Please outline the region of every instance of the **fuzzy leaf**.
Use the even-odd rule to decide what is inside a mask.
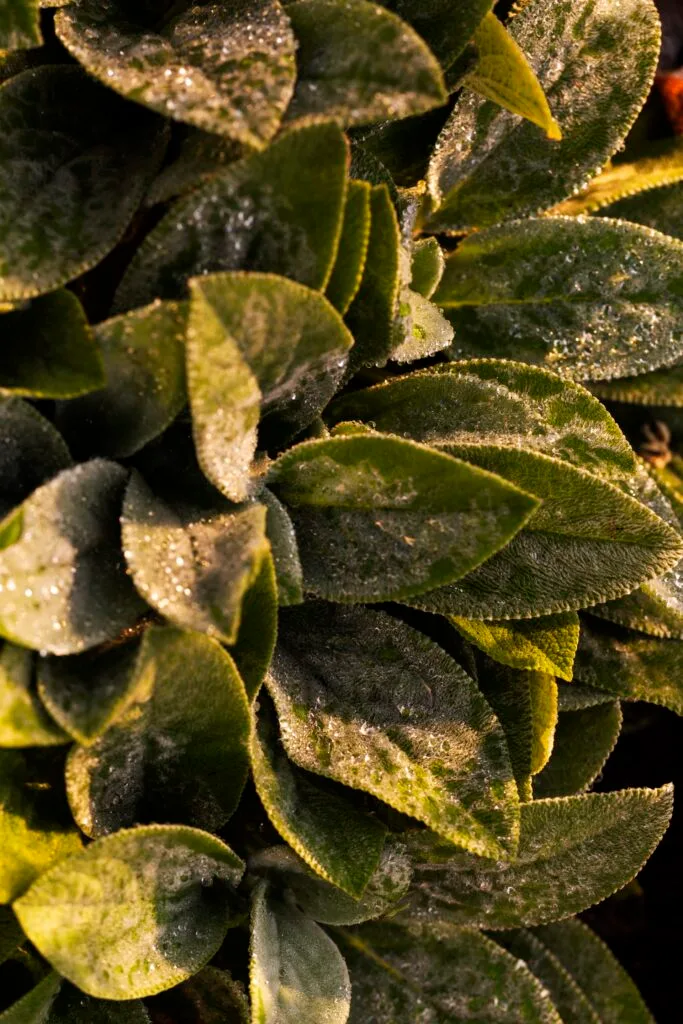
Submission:
[[[87,994],[102,999],[136,999],[170,988],[197,972],[215,953],[223,941],[230,922],[230,887],[238,885],[245,866],[222,841],[198,830],[180,826],[149,826],[122,831],[100,840],[44,873],[13,907],[26,934],[52,966]]]
[[[574,681],[570,684],[558,682],[558,711],[575,711],[594,707],[598,705],[612,703],[613,697],[604,691]]]
[[[435,229],[457,232],[549,208],[585,184],[622,143],[650,88],[659,55],[660,33],[658,14],[650,0],[625,0],[617,9],[611,0],[581,0],[558,7],[553,0],[530,0],[510,23],[510,35],[524,54],[545,95],[564,135],[560,143],[544,138],[535,126],[485,100],[466,93],[460,98],[437,143],[427,176],[431,193],[442,204],[430,223]],[[599,90],[588,86],[588,81],[601,83]]]
[[[26,71],[7,82],[0,95],[0,301],[23,299],[52,291],[97,264],[114,246],[124,232],[162,158],[167,136],[162,125],[148,113],[125,103],[72,66],[62,65]]]
[[[54,720],[78,743],[88,745],[103,734],[125,707],[132,696],[137,682],[135,668],[139,644],[129,642],[68,657],[45,657],[39,659],[37,673],[40,698]]]
[[[617,600],[593,606],[590,613],[607,620],[654,636],[679,639],[683,639],[683,581],[680,563],[671,570],[659,578],[650,581],[631,593]]]
[[[164,115],[254,147],[264,146],[276,131],[292,95],[296,74],[294,55],[296,44],[287,16],[278,0],[255,0],[182,8],[156,32],[134,22],[110,0],[84,0],[57,13],[55,24],[57,34],[69,51],[89,72],[115,91]]]
[[[72,459],[65,443],[50,421],[45,418],[32,406],[19,399],[0,400],[0,434],[4,440],[0,448],[0,516],[4,516],[25,499],[38,487],[62,470],[72,465]]]
[[[356,899],[326,881],[308,867],[305,862],[286,846],[272,847],[257,854],[249,860],[249,870],[269,879],[274,887],[284,890],[294,898],[299,908],[308,916],[321,923],[333,925],[351,925],[382,916],[393,908],[408,890],[412,872],[405,846],[399,838],[388,834],[379,862],[360,897]]]
[[[232,660],[214,639],[166,628],[147,630],[136,668],[137,685],[128,707],[107,731],[89,747],[73,747],[67,766],[67,791],[74,818],[85,833],[96,838],[145,819],[175,821],[216,831],[226,822],[238,804],[248,769],[249,710],[244,688]]]
[[[630,197],[624,198],[601,210],[599,215],[635,222],[662,232],[675,238],[683,240],[683,190],[681,183],[659,188]]]
[[[51,1024],[52,1020],[51,1007],[60,988],[62,979],[55,972],[50,972],[32,989],[3,1013],[0,1013],[0,1024],[47,1024]]]
[[[566,680],[571,680],[573,663],[579,636],[579,621],[576,613],[569,613],[515,621],[487,622],[452,616],[448,618],[460,634],[495,660],[518,670],[533,670],[554,675]]]
[[[39,47],[43,41],[40,29],[40,21],[38,0],[4,0],[0,9],[0,52]]]
[[[0,355],[0,395],[5,393],[40,398],[71,398],[101,387],[105,384],[105,374],[101,356],[95,344],[83,310],[77,298],[69,291],[61,290],[30,302],[27,308],[4,314],[1,320],[4,335]]]
[[[658,789],[635,789],[534,801],[523,805],[519,853],[511,864],[475,858],[427,833],[412,833],[414,854],[414,905],[406,914],[420,921],[435,913],[455,924],[497,929],[543,923],[571,916],[606,898],[632,879],[657,846],[669,824],[672,807],[672,788],[669,784]]]
[[[237,638],[244,595],[257,577],[267,550],[265,531],[266,509],[257,503],[236,509],[218,496],[211,506],[196,505],[173,496],[160,497],[154,494],[139,474],[133,473],[126,489],[122,517],[122,533],[125,557],[136,588],[148,603],[177,626],[206,633],[228,643],[234,643]]]
[[[123,458],[132,455],[167,428],[185,404],[185,336],[187,312],[184,304],[167,302],[155,304],[106,321],[95,328],[95,337],[103,353],[106,385],[91,395],[60,405],[58,424],[77,450]]]
[[[427,3],[422,0],[383,0],[384,4],[410,23],[426,41],[445,69],[449,68],[464,49],[484,16],[490,12],[494,0],[431,0]]]
[[[477,60],[473,69],[465,75],[461,84],[511,112],[525,118],[544,130],[548,139],[559,141],[562,137],[562,133],[552,114],[542,87],[519,45],[501,22],[493,13],[489,13],[482,20],[474,33],[473,42],[477,52]]]
[[[0,529],[13,526],[12,543],[0,552],[0,584],[5,595],[0,616],[0,633],[18,643],[58,655],[77,653],[114,637],[134,622],[143,607],[124,571],[120,549],[118,516],[127,474],[116,464],[98,459],[65,470],[38,489],[0,525]]]
[[[484,355],[514,358],[547,367],[569,378],[598,380],[641,373],[675,362],[683,353],[683,333],[680,328],[683,292],[678,269],[683,251],[681,243],[638,226],[605,219],[540,218],[496,227],[472,236],[449,259],[435,300],[445,307],[457,333],[452,352],[456,358]]]
[[[377,820],[359,810],[341,794],[336,794],[320,787],[312,776],[296,767],[288,758],[282,746],[269,698],[265,694],[260,697],[261,708],[253,723],[251,742],[251,763],[254,785],[272,823],[285,840],[316,874],[354,899],[361,897],[378,865],[387,831]]]
[[[416,241],[412,251],[411,270],[411,288],[426,298],[431,298],[438,286],[445,268],[445,258],[442,250],[437,240],[431,236]]]
[[[633,982],[605,945],[588,927],[577,919],[548,925],[535,929],[533,934],[558,960],[587,999],[602,1024],[655,1024],[644,1003]]]
[[[530,972],[489,938],[473,930],[456,928],[442,922],[423,927],[383,922],[340,933],[353,982],[353,995],[350,1024],[391,1024],[418,1021],[423,1024],[446,1024],[450,1022],[491,1021],[502,1024],[562,1024],[547,992]]]
[[[263,682],[275,649],[278,620],[278,600],[276,576],[272,556],[266,551],[257,577],[245,593],[242,604],[239,630],[235,642],[229,650],[236,664],[249,700],[255,699]]]
[[[33,687],[34,665],[34,656],[32,652],[9,643],[4,643],[0,652],[0,747],[5,748],[60,745],[68,742],[68,736],[45,712]]]
[[[346,314],[360,287],[367,258],[371,226],[371,187],[366,181],[350,180],[348,185],[342,230],[336,260],[326,290],[327,298],[342,316]]]
[[[397,318],[394,328],[394,336],[400,339],[391,352],[391,360],[401,363],[412,362],[426,358],[447,349],[453,340],[454,331],[452,326],[444,317],[438,307],[423,296],[409,288],[404,288],[401,292]]]
[[[268,488],[264,488],[259,493],[258,498],[267,508],[266,528],[276,571],[279,604],[284,606],[301,603],[303,599],[303,575],[294,526],[286,509]]]
[[[638,405],[683,408],[683,367],[675,365],[636,376],[624,376],[616,380],[594,382],[590,385],[591,391],[605,401],[630,403]]]
[[[149,206],[170,201],[190,191],[218,174],[228,166],[245,155],[243,146],[224,137],[188,127],[184,132],[177,151],[172,159],[166,163],[150,186],[145,196],[145,205]]]
[[[618,700],[583,709],[562,712],[559,716],[555,731],[552,755],[543,770],[533,780],[534,798],[540,798],[572,795],[589,788],[601,772],[618,739],[622,722],[622,717]]]
[[[334,309],[323,296],[286,278],[253,274],[219,274],[190,281],[191,302],[188,338],[188,383],[198,458],[208,478],[234,502],[246,499],[249,488],[249,467],[256,448],[256,430],[260,414],[278,420],[281,429],[293,434],[309,424],[332,397],[342,377],[353,338]]]
[[[57,812],[59,801],[53,786],[37,788],[31,785],[22,756],[16,751],[0,751],[0,832],[2,839],[0,850],[0,903],[10,903],[23,893],[37,878],[53,864],[81,849],[81,837],[71,824],[65,825],[59,818]]]
[[[324,289],[328,282],[337,251],[343,215],[348,147],[340,128],[329,121],[298,126],[280,136],[266,150],[231,165],[183,199],[179,200],[143,242],[126,273],[115,298],[116,313],[152,302],[155,298],[174,299],[187,297],[187,279],[210,272],[242,269],[280,273],[311,288]]]
[[[628,700],[644,701],[665,706],[683,716],[683,640],[661,640],[645,636],[617,626],[607,627],[589,619],[582,619],[581,635],[575,663],[576,678],[587,685]]]
[[[269,482],[288,507],[296,529],[306,588],[321,597],[339,600],[386,600],[418,594],[464,575],[509,541],[534,511],[535,501],[521,490],[424,446],[406,440],[372,433],[304,443],[293,448],[271,467]]]
[[[261,883],[254,892],[252,915],[250,984],[252,1024],[299,1024],[303,1021],[319,1021],[328,1024],[347,1024],[351,993],[348,971],[338,948],[323,930],[294,907],[288,906],[269,895],[266,883]]]
[[[504,733],[486,701],[461,668],[426,636],[379,611],[319,605],[310,605],[282,613],[279,645],[266,683],[277,707],[286,753],[301,767],[374,795],[403,813],[411,815],[452,840],[476,852],[498,856],[516,845],[518,802]]]

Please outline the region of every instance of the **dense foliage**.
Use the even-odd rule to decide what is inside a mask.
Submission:
[[[663,427],[639,459],[605,402],[683,408],[683,145],[670,141],[619,152],[649,92],[659,55],[659,20],[651,0],[521,0],[507,19],[491,0],[226,0],[192,5],[164,0],[0,0],[0,777],[0,1024],[443,1024],[472,1021],[542,1024],[645,1024],[652,1019],[629,977],[577,915],[631,881],[665,834],[672,808],[672,788],[590,791],[620,735],[622,701],[650,701],[683,713],[683,462],[669,456]]]

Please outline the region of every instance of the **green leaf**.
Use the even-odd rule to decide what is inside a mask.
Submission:
[[[453,340],[454,332],[453,327],[444,317],[438,307],[423,296],[409,288],[404,288],[401,292],[397,316],[394,327],[394,338],[400,339],[392,350],[390,358],[394,361],[401,363],[413,362],[431,356],[448,348]]]
[[[654,636],[679,639],[683,639],[683,582],[679,564],[659,578],[650,581],[631,593],[617,600],[593,606],[591,613],[607,620]]]
[[[582,709],[562,712],[559,716],[555,733],[552,755],[543,770],[533,779],[534,798],[540,798],[572,795],[589,788],[601,772],[618,739],[622,722],[622,717],[618,700]]]
[[[274,887],[285,891],[285,898],[293,898],[300,909],[308,916],[321,923],[335,925],[348,925],[361,923],[389,912],[406,893],[409,887],[412,871],[405,845],[399,838],[388,834],[379,862],[360,898],[354,898],[323,879],[308,867],[305,862],[286,846],[272,847],[257,854],[249,860],[249,870],[268,879]]]
[[[0,354],[0,394],[13,394],[41,398],[70,398],[102,387],[105,382],[105,374],[101,357],[78,299],[69,291],[61,290],[28,303],[27,308],[4,314],[2,320],[4,338]]]
[[[264,488],[258,494],[259,500],[267,507],[266,529],[272,552],[277,579],[278,595],[279,604],[284,606],[301,603],[303,599],[303,575],[294,526],[285,507],[268,488]]]
[[[0,651],[0,748],[60,745],[68,742],[68,736],[50,717],[42,706],[33,686],[34,668],[34,656],[32,652],[9,643],[4,643]]]
[[[179,200],[146,238],[131,263],[115,297],[116,313],[152,302],[155,298],[174,299],[187,297],[187,279],[209,272],[243,269],[282,274],[311,288],[324,289],[332,271],[341,230],[345,197],[348,145],[339,127],[330,121],[297,126],[279,137],[266,150],[231,165],[183,199]]]
[[[250,1024],[249,1005],[242,984],[234,980],[228,972],[209,965],[181,985],[176,987],[167,995],[158,996],[151,1005],[155,1007],[160,1006],[162,1017],[166,1008],[181,1021],[191,1021],[203,1024]]]
[[[511,112],[524,118],[543,129],[548,139],[559,141],[562,137],[562,133],[550,110],[544,91],[518,43],[493,13],[489,13],[482,20],[474,33],[473,42],[477,52],[477,60],[474,68],[465,75],[462,85]]]
[[[145,196],[145,205],[149,206],[167,202],[190,191],[220,173],[227,166],[244,156],[244,147],[237,143],[224,137],[188,127],[184,132],[174,156],[162,169],[150,186]]]
[[[53,425],[28,403],[18,399],[0,400],[0,434],[4,440],[0,448],[0,516],[4,516],[23,501],[38,487],[60,471],[72,465],[72,460],[66,444]]]
[[[650,0],[626,0],[617,9],[611,0],[578,0],[559,9],[553,0],[531,0],[510,23],[510,35],[525,55],[564,134],[561,143],[544,138],[534,125],[482,98],[466,93],[460,98],[435,147],[428,174],[429,189],[441,205],[430,223],[434,229],[456,232],[547,209],[584,185],[620,146],[647,96],[659,57],[660,33],[658,14]],[[586,84],[600,82],[599,90]]]
[[[555,215],[575,216],[596,211],[633,196],[680,182],[683,178],[683,145],[679,137],[661,139],[648,145],[647,154],[634,161],[611,164],[596,177],[580,192],[561,203],[551,211]],[[636,217],[632,218],[626,216],[622,219],[644,223]],[[616,212],[608,216],[620,216]]]
[[[254,892],[252,915],[250,984],[252,1024],[296,1024],[318,1021],[328,1024],[345,1024],[348,1018],[351,994],[348,970],[336,945],[320,927],[292,906],[285,905],[269,894],[266,883],[261,883]]]
[[[354,372],[364,366],[384,365],[389,358],[393,344],[393,321],[398,301],[400,282],[400,257],[401,237],[399,223],[387,185],[380,184],[372,188],[370,195],[371,226],[364,272],[356,295],[346,314],[346,321],[355,339],[355,344],[349,359],[349,369]]]
[[[348,185],[342,230],[336,260],[326,290],[327,297],[341,315],[345,315],[357,293],[362,279],[369,247],[371,224],[371,187],[366,181],[350,180]]]
[[[119,458],[129,457],[167,428],[186,403],[185,384],[185,337],[187,310],[184,304],[159,302],[147,307],[106,321],[95,328],[95,337],[102,351],[106,377],[106,385],[91,395],[63,404],[59,410],[58,423],[75,448]]]
[[[61,991],[51,1008],[46,1024],[150,1024],[150,1018],[142,1002],[127,1000],[121,1002],[97,999],[86,996],[68,983],[64,983]]]
[[[249,700],[253,700],[259,692],[272,658],[276,643],[278,620],[278,604],[277,583],[272,556],[267,551],[255,580],[245,593],[242,603],[240,625],[235,642],[230,651],[239,671]]]
[[[182,8],[156,32],[133,22],[109,0],[84,0],[59,12],[55,20],[57,35],[74,57],[93,75],[125,97],[144,104],[163,115],[233,139],[250,146],[261,147],[274,135],[293,92],[296,75],[295,54],[296,42],[288,19],[278,0],[251,0],[238,4]]]
[[[4,0],[0,9],[0,52],[39,47],[43,41],[40,29],[40,22],[38,0]]]
[[[87,836],[98,837],[145,819],[180,822],[216,831],[230,818],[239,801],[248,770],[249,709],[244,688],[231,657],[212,638],[168,628],[151,628],[145,634],[137,664],[134,697],[114,724],[89,747],[73,747],[67,763],[67,791],[74,818]]]
[[[280,834],[313,871],[354,900],[360,899],[379,863],[387,831],[377,820],[360,810],[340,793],[333,793],[317,784],[314,777],[296,767],[288,758],[282,746],[269,697],[264,693],[259,700],[260,708],[252,726],[250,754],[254,785],[272,823]]]
[[[556,957],[589,1002],[602,1024],[654,1024],[653,1019],[644,1004],[633,982],[605,945],[588,927],[577,919],[549,925],[535,929],[534,936]]]
[[[58,974],[51,972],[44,977],[35,987],[3,1013],[0,1013],[0,1024],[51,1024],[52,1020],[51,1008],[63,981]]]
[[[318,596],[343,601],[378,601],[416,595],[464,575],[507,543],[534,512],[534,499],[490,474],[411,441],[373,433],[307,442],[290,450],[271,467],[269,481],[288,508],[296,529],[306,588]]]
[[[683,408],[683,367],[675,365],[636,376],[625,376],[615,380],[595,382],[591,384],[591,391],[603,400],[649,406]]]
[[[438,921],[427,927],[383,922],[340,933],[353,982],[353,995],[350,1024],[360,1024],[370,1020],[375,1024],[407,1024],[419,1021],[425,1024],[446,1024],[450,1022],[493,1021],[502,1024],[562,1024],[547,993],[531,972],[489,938],[473,930],[456,928]]]
[[[581,635],[575,663],[576,678],[587,685],[628,700],[638,701],[642,700],[667,707],[679,714],[683,714],[683,640],[662,640],[649,637],[615,626],[608,627],[591,619],[583,618],[581,625]]]
[[[428,833],[413,833],[414,865],[414,903],[407,916],[426,921],[436,914],[454,923],[495,929],[542,923],[568,917],[606,898],[633,878],[657,846],[669,824],[672,807],[672,788],[669,784],[658,789],[634,789],[535,801],[521,805],[522,819],[519,850],[512,864],[475,858]]]
[[[206,633],[230,644],[236,642],[244,596],[257,577],[268,548],[265,533],[266,509],[257,503],[236,509],[218,496],[210,506],[196,504],[173,495],[156,496],[138,473],[134,472],[126,489],[121,522],[125,557],[135,586],[148,603],[177,626]]]
[[[21,524],[13,543],[0,552],[0,582],[4,595],[0,620],[0,634],[23,645],[58,655],[77,653],[114,637],[134,622],[143,607],[124,571],[120,549],[118,517],[127,475],[121,467],[100,458],[63,471],[38,489],[20,506]]]
[[[422,0],[383,0],[384,4],[410,23],[426,41],[445,69],[449,68],[464,49],[484,16],[488,13],[493,5],[493,0],[431,0],[427,3]]]
[[[150,826],[123,831],[100,840],[44,873],[13,907],[26,934],[52,966],[85,993],[101,999],[136,999],[170,988],[194,974],[217,952],[230,925],[230,889],[240,882],[244,865],[222,841],[198,830],[180,826]]]
[[[467,238],[450,258],[435,300],[446,308],[457,335],[451,354],[457,358],[484,355],[515,358],[547,367],[569,378],[598,380],[643,373],[681,359],[683,338],[680,328],[683,288],[679,277],[682,243],[633,224],[605,219],[540,218],[496,227]]]
[[[416,240],[412,250],[411,273],[411,288],[426,298],[431,298],[438,286],[445,268],[445,258],[442,250],[437,240],[431,236]]]
[[[380,611],[320,605],[285,610],[281,616],[279,645],[266,683],[277,708],[286,753],[301,767],[373,795],[403,813],[413,816],[467,849],[497,857],[516,846],[518,800],[503,730],[474,683],[443,650],[422,634]]]
[[[284,432],[293,434],[309,424],[331,399],[341,379],[353,339],[336,311],[322,295],[285,278],[255,274],[218,274],[192,280],[188,346],[188,383],[196,447],[202,468],[214,485],[235,502],[246,499],[249,489],[249,466],[256,449],[259,414],[275,419]]]
[[[576,613],[568,612],[563,614],[541,617],[527,620],[487,622],[452,616],[448,618],[460,634],[495,660],[518,670],[533,670],[554,675],[566,680],[571,680],[574,657],[579,638],[579,621]]]
[[[166,142],[165,127],[145,111],[125,103],[72,66],[62,65],[26,71],[5,83],[0,98],[0,301],[23,299],[49,292],[96,265],[121,238],[162,158]]]
[[[100,737],[123,710],[133,694],[137,681],[135,667],[139,646],[136,642],[127,642],[66,657],[44,657],[39,659],[37,671],[39,696],[52,717],[66,733],[80,744],[88,745]]]
[[[575,711],[594,707],[601,704],[608,704],[612,702],[612,696],[604,691],[580,684],[576,680],[569,684],[558,682],[558,711]]]
[[[678,239],[683,239],[683,189],[679,183],[665,187],[658,188],[630,197],[624,198],[603,209],[599,215],[635,222],[659,231]]]
[[[626,594],[645,581],[674,567],[681,557],[680,536],[671,527],[642,504],[607,482],[555,458],[501,444],[461,445],[445,445],[446,450],[504,478],[543,500],[543,504],[504,549],[459,581],[411,599],[411,604],[435,613],[488,619],[531,617],[570,611]]]
[[[402,118],[420,113],[445,103],[448,97],[440,66],[424,42],[407,23],[377,4],[361,0],[347,0],[341,5],[334,0],[299,0],[286,6],[298,42],[296,90],[286,116],[291,119],[315,115],[335,118],[344,125],[366,124],[389,118]]]
[[[65,825],[59,818],[56,812],[60,800],[52,786],[33,786],[21,755],[14,751],[0,751],[0,833],[3,837],[0,852],[0,903],[10,903],[18,897],[45,871],[52,865],[80,850],[81,842],[79,835],[71,824]]]

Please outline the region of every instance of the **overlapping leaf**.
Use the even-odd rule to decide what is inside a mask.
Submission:
[[[348,186],[343,223],[337,256],[326,290],[327,298],[342,316],[346,313],[360,286],[366,262],[370,237],[371,222],[370,187],[366,181],[350,180]]]
[[[572,795],[588,788],[598,776],[615,745],[621,729],[622,718],[618,700],[582,709],[561,712],[555,731],[552,755],[543,770],[533,779],[533,791],[536,798]]]
[[[2,5],[0,12],[0,52],[39,47],[42,42],[40,27],[38,0],[9,0]]]
[[[264,488],[259,494],[259,499],[267,508],[266,528],[277,577],[278,599],[280,605],[297,604],[303,602],[303,572],[297,544],[295,529],[287,510],[268,488]]]
[[[8,642],[3,644],[0,653],[0,748],[51,746],[68,742],[68,737],[44,709],[33,686],[34,656],[32,652]]]
[[[450,67],[464,49],[474,33],[477,26],[493,5],[492,0],[430,0],[429,4],[421,0],[383,0],[384,6],[389,7],[411,24],[427,42],[445,69]]]
[[[54,426],[31,405],[18,399],[0,400],[0,432],[4,440],[0,448],[0,516],[4,516],[25,499],[38,487],[60,471],[71,466],[72,462],[68,448]]]
[[[557,676],[562,679],[571,680],[573,663],[579,636],[579,621],[576,613],[569,613],[508,622],[487,622],[453,616],[449,619],[464,637],[495,660],[518,670],[532,670]]]

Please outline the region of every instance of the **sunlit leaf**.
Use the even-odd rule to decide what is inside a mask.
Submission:
[[[495,660],[516,669],[534,670],[555,675],[562,679],[571,680],[573,663],[579,636],[579,621],[576,613],[568,613],[525,620],[492,622],[481,621],[452,616],[450,620],[458,631],[468,640]]]
[[[367,258],[371,226],[371,190],[369,184],[363,181],[351,180],[348,185],[342,230],[336,260],[326,290],[327,298],[342,316],[346,313],[357,293],[360,286]]]
[[[0,747],[9,748],[58,745],[68,742],[68,737],[44,709],[33,686],[34,668],[34,653],[8,642],[3,644],[0,653]]]
[[[417,240],[413,247],[411,259],[411,288],[428,299],[433,295],[442,277],[445,266],[445,260],[443,252],[437,240],[433,237],[427,237]]]

